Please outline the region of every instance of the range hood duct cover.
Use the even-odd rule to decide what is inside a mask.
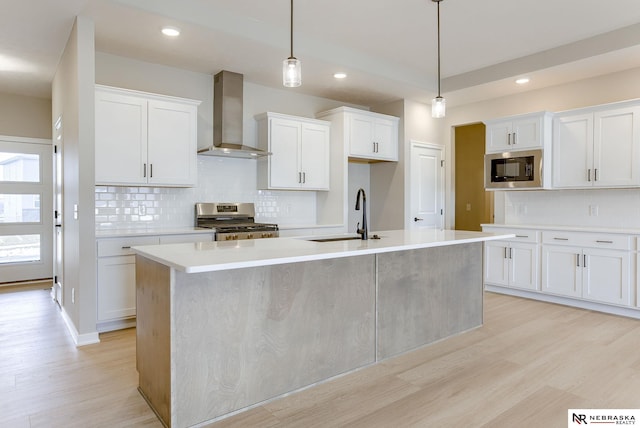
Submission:
[[[238,73],[223,70],[214,76],[214,102],[213,145],[197,151],[202,155],[255,159],[259,157],[270,155],[271,153],[243,144],[243,75]]]

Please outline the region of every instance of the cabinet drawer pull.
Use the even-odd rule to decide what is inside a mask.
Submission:
[[[552,239],[562,241],[567,241],[570,239],[566,238],[561,238],[555,237]]]
[[[594,181],[598,181],[597,171],[597,167],[595,170],[594,168]]]
[[[150,178],[153,178],[153,164],[150,164]]]
[[[586,181],[590,182],[591,180],[591,169],[588,169],[588,180]]]
[[[306,183],[306,172],[303,172],[302,175],[302,183]]]
[[[516,142],[517,133],[514,132],[513,135],[513,145],[516,145],[517,141]]]
[[[583,255],[583,267],[586,268],[587,268],[587,260],[586,255],[587,254]]]
[[[125,249],[129,249],[132,247],[130,246],[123,246],[120,248]]]
[[[302,182],[302,173],[300,172],[297,174],[299,175],[298,182],[299,183],[301,184]]]
[[[143,178],[146,178],[146,163],[144,163],[143,166]]]
[[[613,241],[609,240],[596,240],[597,243],[600,243],[613,244]]]
[[[511,133],[508,133],[508,145],[511,145]]]
[[[519,238],[529,238],[529,236],[527,235],[517,235],[514,237]]]
[[[580,254],[576,254],[576,266],[579,267],[580,267]]]
[[[507,253],[508,249],[506,246],[504,249],[504,258],[506,259],[508,258]]]

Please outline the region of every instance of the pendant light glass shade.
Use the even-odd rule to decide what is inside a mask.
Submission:
[[[439,96],[432,100],[432,117],[435,118],[441,118],[445,117],[446,109],[446,101],[443,97]]]
[[[296,87],[301,86],[301,61],[294,57],[293,52],[293,0],[291,0],[290,4],[290,55],[287,59],[283,61],[283,85],[286,87]]]
[[[443,0],[431,0],[437,4],[437,63],[438,85],[438,95],[432,101],[432,118],[441,118],[445,117],[446,109],[446,101],[441,95],[441,76],[440,45],[440,2]]]
[[[283,85],[286,87],[296,87],[301,86],[301,61],[293,57],[291,57],[283,61]]]

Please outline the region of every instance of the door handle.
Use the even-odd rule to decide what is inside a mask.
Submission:
[[[414,217],[414,222],[423,221],[424,219],[416,217]]]

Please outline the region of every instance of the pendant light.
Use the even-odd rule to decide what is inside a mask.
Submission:
[[[290,12],[291,10],[290,33],[290,56],[283,61],[283,85],[286,87],[297,87],[301,85],[301,62],[293,56],[293,0],[291,0],[291,5]]]
[[[446,100],[441,96],[441,72],[440,49],[440,2],[443,0],[431,0],[437,3],[437,63],[438,85],[438,95],[432,101],[432,118],[441,118],[445,117],[446,104]]]

